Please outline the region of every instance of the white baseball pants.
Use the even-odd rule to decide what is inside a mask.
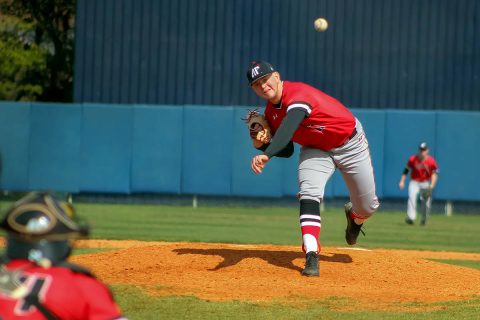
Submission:
[[[356,130],[357,128],[357,134],[342,146],[326,151],[302,146],[300,154],[298,173],[300,191],[298,195],[300,199],[310,199],[318,201],[322,200],[324,196],[325,186],[337,167],[341,172],[344,180],[349,190],[350,196],[350,200],[353,206],[353,210],[358,217],[367,218],[373,214],[379,207],[379,202],[376,195],[374,173],[367,139],[360,122],[357,118]]]
[[[430,181],[425,181],[421,182],[414,180],[410,180],[408,190],[409,197],[408,201],[407,210],[407,214],[408,218],[412,221],[416,221],[417,211],[417,205],[419,197],[422,202],[423,206],[422,215],[422,222],[425,223],[431,207],[432,197],[430,196],[426,199],[424,199],[422,191],[426,189],[428,190],[430,186]]]

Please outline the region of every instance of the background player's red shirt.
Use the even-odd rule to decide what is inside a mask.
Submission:
[[[409,159],[407,163],[407,167],[411,169],[411,179],[421,182],[425,181],[430,180],[433,173],[437,172],[438,168],[437,164],[434,158],[427,154],[426,159],[422,160],[416,155],[412,155]]]
[[[74,272],[66,267],[60,267],[42,268],[26,260],[13,260],[7,264],[7,269],[23,270],[21,279],[22,283],[27,284],[29,289],[36,287],[39,291],[40,302],[61,319],[80,320],[87,320],[124,319],[119,309],[113,300],[110,292],[106,286],[94,278],[84,274]],[[17,300],[5,295],[0,290],[0,318],[5,320],[24,319],[35,320],[39,319],[43,320],[46,318],[35,307],[31,306],[24,300]]]
[[[351,136],[356,124],[355,118],[351,112],[337,100],[317,89],[301,82],[293,82],[283,81],[283,88],[281,104],[277,106],[268,101],[265,111],[265,116],[271,127],[273,135],[276,132],[287,112],[294,108],[299,108],[306,111],[308,115],[302,122],[294,134],[292,140],[301,145],[320,149],[326,151],[340,146]]]

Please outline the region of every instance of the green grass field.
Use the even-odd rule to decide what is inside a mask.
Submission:
[[[151,241],[178,241],[299,245],[301,239],[298,223],[298,213],[296,208],[265,207],[193,207],[153,205],[114,205],[81,203],[76,205],[78,215],[88,221],[92,228],[92,238],[103,239],[133,239]],[[322,301],[311,301],[305,300],[302,308],[277,301],[269,303],[252,303],[239,301],[223,302],[202,301],[194,297],[150,297],[135,287],[125,286],[113,286],[113,290],[124,313],[131,319],[336,319],[480,319],[480,296],[470,301],[454,302],[437,306],[439,310],[416,312],[348,312],[338,311],[349,302],[341,298]],[[427,226],[409,226],[404,223],[405,214],[401,212],[378,212],[365,226],[366,235],[359,240],[362,247],[469,252],[476,253],[480,252],[480,215],[454,215],[449,217],[441,215],[432,215]],[[344,237],[345,220],[343,209],[327,209],[322,214],[322,225],[321,242],[323,246],[345,246]],[[480,269],[480,261],[456,260],[435,260],[440,262],[461,265],[471,268],[474,273]],[[91,252],[93,250],[78,249],[75,254]],[[4,203],[2,208],[8,205]]]
[[[133,239],[153,241],[190,241],[236,243],[252,243],[298,245],[301,239],[298,223],[298,213],[296,208],[259,207],[193,207],[149,205],[122,205],[78,204],[78,214],[88,220],[92,227],[92,238],[125,239]],[[411,226],[404,223],[405,214],[401,212],[384,212],[380,211],[365,224],[366,237],[360,236],[361,246],[368,248],[388,248],[445,251],[480,252],[480,235],[478,231],[480,226],[480,215],[456,215],[449,217],[442,215],[432,215],[427,226]],[[322,226],[321,241],[323,246],[345,246],[344,236],[345,217],[342,209],[327,209],[322,214]]]

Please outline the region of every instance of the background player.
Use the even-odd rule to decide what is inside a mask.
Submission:
[[[437,175],[438,167],[434,158],[428,154],[429,150],[426,141],[419,144],[418,153],[409,157],[406,167],[400,179],[399,185],[400,189],[404,188],[406,177],[410,168],[411,174],[408,190],[408,199],[406,224],[413,224],[416,219],[417,213],[417,204],[419,196],[422,203],[422,212],[421,225],[425,225],[431,208],[432,196],[432,191],[436,186],[438,177]]]
[[[375,190],[375,180],[367,140],[361,124],[345,106],[335,99],[315,88],[300,82],[282,81],[278,72],[268,62],[252,62],[247,71],[247,77],[254,92],[260,97],[267,100],[265,115],[274,136],[271,141],[265,139],[260,143],[254,142],[255,147],[265,152],[254,157],[251,162],[252,171],[260,174],[272,156],[290,156],[294,150],[293,141],[301,145],[298,173],[300,190],[298,194],[300,202],[300,221],[303,243],[303,249],[306,253],[305,268],[302,273],[307,276],[319,276],[318,257],[320,250],[319,234],[321,226],[320,209],[319,205],[323,198],[326,183],[336,168],[340,169],[350,193],[350,202],[345,205],[347,224],[345,235],[347,243],[351,245],[355,244],[364,221],[376,211],[379,205]]]
[[[6,256],[0,258],[0,319],[27,319],[31,320],[42,319],[68,319],[73,320],[104,319],[124,319],[108,288],[100,282],[87,270],[82,267],[65,262],[71,251],[70,239],[88,235],[88,228],[80,226],[73,218],[73,211],[72,207],[45,193],[31,193],[17,202],[6,214],[0,225],[7,233]]]

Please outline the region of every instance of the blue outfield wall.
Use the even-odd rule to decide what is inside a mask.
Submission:
[[[0,102],[0,185],[3,189],[20,190],[28,189],[29,183],[29,171],[28,173],[30,154],[30,103],[8,103]]]
[[[98,192],[111,192],[130,193],[132,141],[133,115],[133,110],[132,106],[120,105],[84,104],[82,110],[82,125],[79,138],[81,144],[81,148],[78,155],[81,163],[80,171],[81,175],[78,181],[79,191]]]
[[[160,108],[156,106],[146,105],[136,105],[133,109],[134,112],[131,154],[131,192],[138,192],[173,193],[177,194],[181,193],[181,174],[182,150],[183,134],[176,134],[183,125],[183,109],[176,106],[163,106]]]
[[[32,105],[30,109],[30,135],[28,153],[28,188],[37,190],[42,189],[53,189],[68,190],[74,192],[78,191],[79,181],[79,176],[81,160],[79,157],[81,149],[80,145],[81,141],[80,136],[82,119],[81,116],[81,108],[73,108],[67,104],[60,104],[54,105],[41,103]]]
[[[247,113],[247,108],[238,106],[206,106],[74,104],[0,102],[0,151],[1,161],[0,188],[13,191],[52,190],[68,192],[155,193],[242,196],[266,196],[270,197],[293,196],[297,193],[297,178],[298,146],[293,157],[288,159],[274,158],[267,166],[263,174],[255,175],[250,168],[250,160],[258,152],[251,145],[246,125],[241,119]],[[440,167],[438,188],[434,192],[436,199],[480,201],[479,172],[476,168],[480,153],[475,143],[480,136],[480,112],[414,111],[351,109],[362,123],[368,137],[377,183],[377,192],[380,197],[406,197],[408,191],[398,189],[398,181],[409,156],[416,152],[419,141],[426,140]],[[326,187],[326,198],[349,195],[340,173],[336,172]]]

